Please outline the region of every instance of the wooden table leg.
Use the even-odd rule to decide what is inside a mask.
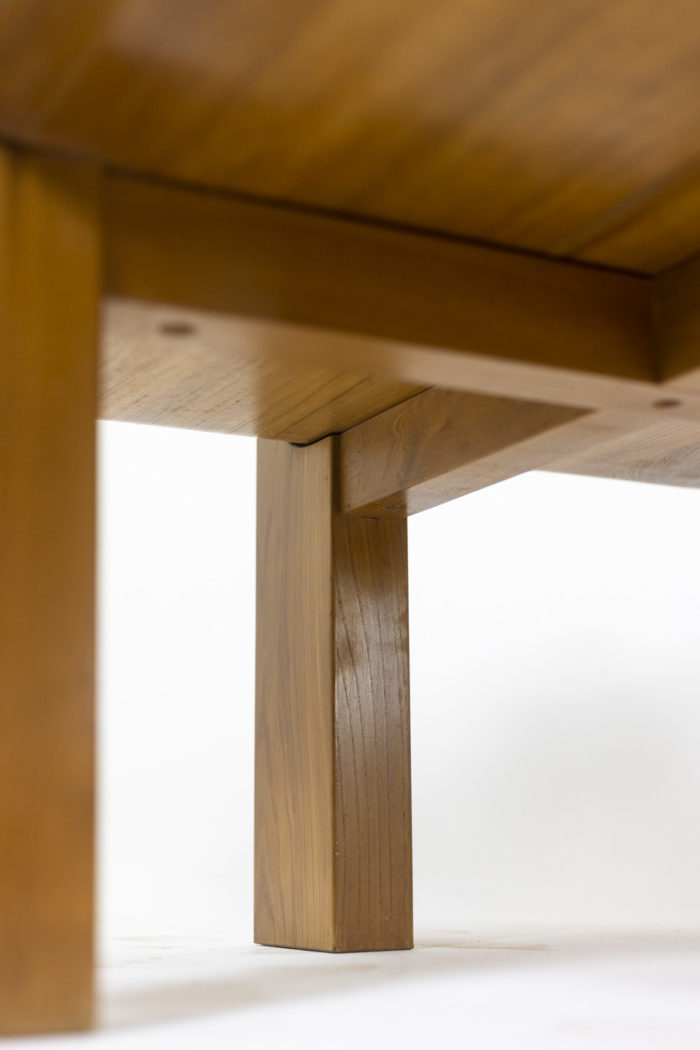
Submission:
[[[412,895],[408,646],[407,521],[347,517],[337,507],[337,439],[332,437],[302,448],[271,441],[259,441],[258,477],[256,781],[256,875],[255,938],[258,943],[332,951],[403,949],[412,947]]]
[[[79,1029],[89,1025],[92,1017],[93,925],[93,681],[95,379],[99,283],[99,249],[96,176],[72,164],[0,150],[0,774],[0,1030],[3,1034]]]

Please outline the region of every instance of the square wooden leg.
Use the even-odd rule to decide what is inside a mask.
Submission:
[[[95,393],[99,282],[97,191],[95,175],[71,164],[0,150],[0,972],[0,1031],[4,1034],[80,1029],[89,1025],[92,1017],[93,925],[93,774]]]
[[[348,517],[337,509],[336,476],[337,439],[329,438],[304,448],[268,441],[259,441],[258,476],[256,774],[256,877],[255,938],[259,943],[342,952],[412,948],[412,896],[408,647],[407,522]]]

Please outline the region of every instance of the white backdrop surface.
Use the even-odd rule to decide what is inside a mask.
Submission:
[[[522,928],[537,925],[683,930],[700,927],[700,492],[547,474],[527,474],[409,520],[413,734],[415,907],[417,929],[461,931],[487,926]],[[252,936],[252,887],[255,442],[249,439],[111,423],[100,425],[100,906],[104,936],[167,930],[170,936],[210,932],[247,942]]]

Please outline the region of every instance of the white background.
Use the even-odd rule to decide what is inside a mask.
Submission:
[[[477,922],[688,927],[700,919],[700,491],[552,474],[528,474],[414,517],[409,521],[416,924],[459,929]],[[120,424],[101,424],[100,607],[102,910],[109,926],[127,919],[144,927],[216,928],[251,937],[252,843],[255,443],[250,439]]]

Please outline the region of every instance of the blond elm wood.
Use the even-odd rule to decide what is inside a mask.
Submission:
[[[348,518],[337,509],[335,476],[337,439],[329,438],[302,449],[267,440],[259,442],[258,483],[256,755],[256,869],[255,938],[259,943],[333,951],[398,949],[412,947],[412,913],[407,570],[406,522]]]
[[[655,424],[647,424],[635,431],[621,432],[605,441],[569,453],[544,465],[544,469],[556,471],[625,480],[689,487],[700,487],[700,425],[692,421],[663,419]]]
[[[318,358],[328,367],[383,373],[414,382],[415,376],[402,373],[404,350],[427,348],[452,351],[452,359],[477,357],[580,372],[582,381],[588,376],[640,383],[653,380],[653,342],[648,279],[524,254],[329,217],[187,188],[114,176],[105,180],[106,288],[109,295],[142,303],[164,304],[266,323],[255,350],[265,355],[277,337],[298,327],[298,342],[307,342],[309,329],[318,331]],[[358,336],[371,341],[368,353],[354,357],[351,348]],[[433,361],[426,383],[444,382]],[[332,336],[342,337],[336,353]],[[313,350],[299,350],[308,361]]]
[[[93,914],[93,709],[94,519],[97,313],[99,290],[99,232],[96,179],[91,172],[69,163],[0,151],[0,310],[3,339],[0,360],[0,800],[0,1029],[4,1034],[81,1029],[92,1020]]]
[[[313,440],[333,429],[342,430],[430,385],[590,409],[659,412],[659,373],[649,279],[310,214],[186,188],[112,176],[107,189],[106,363],[102,410],[108,417],[191,425],[195,414],[212,427]],[[310,413],[296,419],[292,403],[275,389],[275,370],[291,369],[299,397],[309,398]],[[700,397],[689,392],[675,414],[700,421]],[[327,376],[334,390],[330,411],[319,406],[318,368]],[[168,317],[193,335],[163,338],[159,328]],[[236,374],[249,392],[240,403],[234,392]],[[356,386],[348,388],[349,373],[359,378]]]
[[[548,469],[684,485],[700,485],[700,424],[680,418],[654,417],[645,412],[613,411],[588,412],[560,406],[433,389],[418,395],[345,432],[340,438],[339,481],[342,507],[346,513],[382,517],[400,517],[416,513],[529,470]]]
[[[100,411],[103,417],[284,438],[298,434],[303,444],[326,435],[329,429],[342,431],[431,385],[475,393],[606,412],[645,414],[650,424],[662,418],[700,420],[700,393],[688,388],[668,407],[666,386],[658,381],[657,348],[650,349],[647,378],[639,380],[496,356],[386,340],[352,333],[131,299],[109,298],[103,306],[103,360]],[[646,338],[652,346],[651,300],[649,296]],[[176,335],[161,332],[162,325],[176,328]],[[494,317],[501,308],[498,298],[493,300]],[[646,280],[643,285],[650,295],[652,285]],[[323,390],[331,395],[324,403]]]
[[[694,263],[651,281],[496,248],[495,243],[655,272],[696,250],[692,225],[698,190],[698,21],[690,1],[535,0],[525,15],[516,0],[463,4],[458,0],[332,0],[326,4],[264,0],[254,8],[213,0],[196,9],[184,0],[77,0],[68,17],[50,0],[10,0],[0,10],[0,133],[112,166],[107,203],[108,330],[104,411],[118,417],[312,440],[333,429],[357,431],[345,440],[360,512],[401,497],[403,514],[535,463],[694,482],[699,405]],[[83,339],[97,299],[92,194],[64,163],[24,159],[4,164],[0,193],[3,327],[11,351],[3,362],[4,536],[9,582],[1,604],[6,640],[3,834],[17,827],[30,804],[37,835],[16,837],[1,883],[5,1017],[22,1030],[29,995],[42,1025],[74,1024],[85,1011],[87,820],[90,798],[83,668],[87,595],[87,460],[92,454],[85,395],[95,338]],[[342,948],[400,942],[406,915],[406,827],[407,753],[402,682],[407,680],[401,616],[405,523],[345,518],[338,508],[337,441],[287,453],[281,473],[300,482],[260,497],[286,509],[287,535],[267,534],[273,552],[291,543],[288,565],[260,573],[273,636],[295,642],[295,707],[289,711],[272,685],[262,708],[263,817],[261,905],[275,936]],[[521,407],[474,409],[480,438],[460,429],[453,409],[421,423],[407,397],[436,382],[478,398],[517,398]],[[196,323],[208,345],[148,341],[149,324],[175,308],[175,326]],[[136,184],[114,168],[190,181],[200,189]],[[410,437],[386,469],[382,457],[397,419]],[[260,680],[292,658],[267,640]],[[65,969],[49,991],[43,962],[49,942]],[[70,844],[81,874],[67,887],[64,851]],[[321,215],[323,208],[379,220],[375,226]],[[257,194],[258,202],[218,197],[215,188]],[[298,805],[294,815],[280,804],[280,782]],[[138,314],[136,329],[122,339],[124,314]],[[446,404],[453,395],[435,391],[424,404]],[[311,506],[297,507],[299,492],[312,492]],[[30,720],[42,727],[28,743]]]
[[[700,423],[700,388],[691,375],[697,341],[695,262],[690,262],[652,280],[330,218],[173,185],[149,184],[115,175],[108,181],[108,300],[106,304],[102,412],[110,418],[188,425],[308,442],[344,430],[343,483],[360,487],[348,496],[347,508],[383,514],[388,505],[410,513],[523,470],[593,450],[585,462],[600,462],[610,441],[668,422],[671,434],[680,422]],[[351,469],[351,450],[365,441],[383,451]],[[507,415],[483,413],[501,397],[509,400]],[[434,383],[450,390],[415,393]],[[163,324],[181,332],[163,335]]]
[[[207,429],[252,433],[257,429],[270,438],[269,427],[316,429],[319,422],[335,418],[336,411],[368,418],[389,406],[379,404],[386,394],[397,403],[430,386],[578,408],[648,413],[650,420],[668,412],[657,404],[664,396],[664,388],[657,380],[650,356],[648,377],[640,380],[491,355],[381,339],[371,336],[181,307],[111,298],[105,303],[103,333],[106,354],[100,412],[106,418],[194,427],[203,418]],[[278,377],[287,374],[314,411],[309,420],[301,419],[292,401],[279,391]],[[700,397],[688,390],[671,415],[700,421]],[[337,405],[322,406],[316,381],[320,369],[340,391]],[[153,337],[165,317],[192,330],[193,337]],[[238,374],[250,396],[238,403],[233,377]],[[351,375],[358,377],[357,388],[347,389],[344,385]],[[200,408],[198,413],[188,404],[190,395]],[[652,344],[650,319],[646,339]],[[163,390],[158,387],[161,375],[165,381]],[[500,302],[493,300],[494,315]],[[321,429],[313,439],[326,435]]]
[[[424,392],[345,432],[340,438],[339,479],[341,506],[345,512],[384,517],[399,517],[421,511],[539,465],[573,447],[589,446],[595,439],[591,421],[600,415],[573,408],[471,394],[434,388]]]
[[[256,0],[255,5],[217,0],[72,0],[68,11],[54,0],[5,0],[0,7],[0,131],[24,140],[82,153],[119,167],[406,223],[562,255],[585,254],[614,265],[639,269],[677,261],[693,249],[675,207],[686,183],[699,186],[697,125],[700,119],[700,21],[695,0],[471,0]],[[685,204],[681,208],[692,225],[695,213]]]
[[[331,433],[343,431],[422,390],[419,385],[400,382],[390,377],[338,370],[317,364],[294,363],[257,350],[239,337],[221,338],[220,325],[204,322],[167,307],[144,308],[141,304],[112,300],[104,306],[99,406],[101,418],[257,436],[305,444]]]

